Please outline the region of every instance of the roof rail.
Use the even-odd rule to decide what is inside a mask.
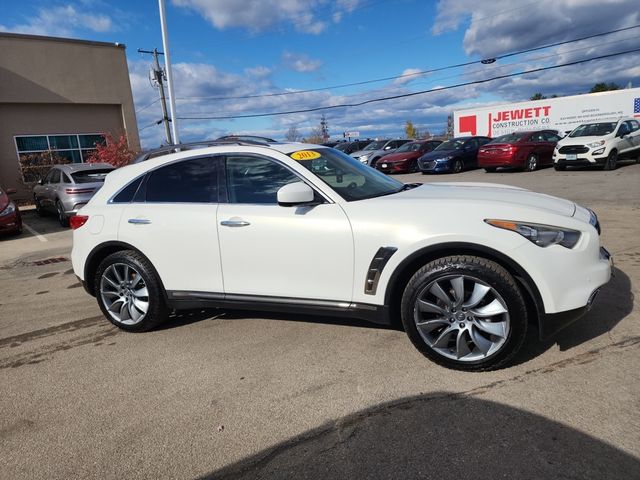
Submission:
[[[221,145],[236,145],[259,146],[269,146],[269,142],[264,140],[251,139],[244,137],[244,138],[229,136],[214,140],[207,140],[185,143],[174,145],[167,145],[143,152],[132,162],[135,164],[157,157],[182,151],[204,148]]]

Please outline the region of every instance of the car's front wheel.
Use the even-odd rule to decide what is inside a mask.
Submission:
[[[135,251],[120,251],[110,255],[101,262],[97,270],[94,281],[94,286],[99,306],[108,320],[121,329],[134,332],[150,330],[166,320],[168,316],[168,310],[164,297],[164,291],[158,276],[154,269],[145,257]]]
[[[603,170],[607,171],[610,170],[615,170],[617,167],[617,159],[618,155],[616,150],[612,150],[609,154],[607,158],[603,167]]]
[[[527,312],[522,294],[513,277],[502,267],[493,261],[473,256],[449,256],[428,263],[416,272],[405,287],[401,307],[403,325],[409,337],[418,350],[433,361],[449,368],[471,371],[494,370],[507,364],[522,346],[527,331]]]
[[[463,164],[462,160],[458,159],[456,159],[453,164],[452,171],[454,173],[458,173],[462,172],[464,167]]]

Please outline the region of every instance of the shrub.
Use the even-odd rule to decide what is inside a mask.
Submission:
[[[130,164],[135,158],[137,153],[129,148],[125,135],[121,135],[116,141],[111,134],[106,133],[104,136],[106,140],[105,144],[97,143],[95,144],[96,149],[86,162],[92,163],[107,163],[112,165],[117,168]]]

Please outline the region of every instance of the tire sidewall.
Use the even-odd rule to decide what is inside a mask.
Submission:
[[[525,166],[525,171],[530,172],[535,171],[537,167],[537,158],[535,154],[530,154],[527,158]]]
[[[96,298],[99,306],[105,316],[109,321],[120,329],[132,332],[141,332],[149,330],[153,328],[166,319],[167,315],[166,298],[165,292],[157,273],[150,263],[144,259],[138,254],[132,251],[121,251],[110,255],[103,260],[98,267],[94,279],[94,290],[96,294]],[[149,298],[149,308],[143,320],[136,324],[132,325],[128,325],[120,323],[113,319],[107,310],[102,300],[100,293],[100,286],[101,278],[105,270],[110,266],[117,263],[130,265],[137,270],[141,275],[147,287]]]
[[[514,279],[504,269],[493,262],[483,261],[494,268],[488,268],[482,264],[458,258],[441,259],[431,262],[416,272],[405,288],[401,303],[401,315],[405,331],[416,348],[427,357],[439,364],[446,367],[461,370],[490,370],[499,368],[509,361],[521,347],[527,332],[527,313],[522,295]],[[414,320],[414,306],[418,295],[427,284],[442,277],[457,274],[462,274],[475,277],[491,286],[501,295],[507,305],[510,321],[510,329],[507,339],[499,351],[485,359],[469,362],[462,362],[442,356],[426,344],[419,333]],[[474,259],[478,257],[462,257]]]

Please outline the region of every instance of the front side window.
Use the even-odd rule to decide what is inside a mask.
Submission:
[[[638,121],[634,120],[631,120],[627,122],[629,125],[632,133],[633,132],[638,131],[640,128],[640,124]]]
[[[149,173],[146,185],[146,202],[177,203],[216,203],[218,199],[217,159],[210,157],[205,157],[175,162],[159,168]]]
[[[335,150],[325,149],[304,150],[305,155],[296,155],[302,152],[293,152],[289,156],[297,160],[300,164],[313,173],[343,198],[348,201],[354,201],[396,193],[404,189],[404,184],[372,168],[365,165],[351,157]],[[302,157],[301,161],[296,157]]]
[[[300,181],[300,179],[285,166],[265,158],[250,156],[228,156],[226,160],[226,176],[228,197],[229,203],[258,204],[277,204],[277,191],[284,185]]]

